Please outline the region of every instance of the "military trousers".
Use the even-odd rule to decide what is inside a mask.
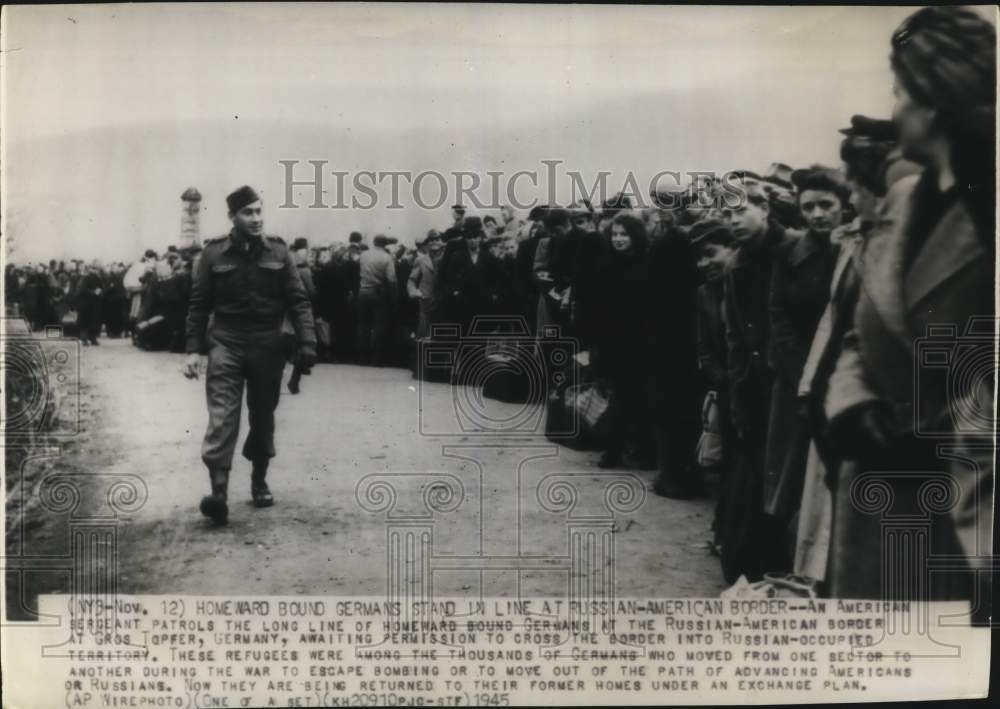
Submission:
[[[209,468],[230,469],[239,433],[244,390],[248,410],[249,432],[242,450],[243,456],[252,462],[265,463],[275,455],[274,440],[274,413],[279,401],[283,369],[285,360],[280,329],[261,331],[238,331],[216,327],[209,334],[209,348],[206,378],[206,390],[209,420],[202,447],[202,459]]]

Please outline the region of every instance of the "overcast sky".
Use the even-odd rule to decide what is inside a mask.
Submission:
[[[628,169],[647,180],[659,170],[763,169],[772,161],[837,164],[840,128],[856,113],[888,117],[891,107],[889,35],[910,10],[903,8],[766,8],[393,5],[176,5],[4,7],[2,70],[5,229],[16,238],[15,260],[71,256],[130,259],[147,247],[162,249],[179,235],[181,191],[195,185],[204,195],[203,233],[208,236],[227,230],[223,196],[246,182],[264,191],[266,229],[289,237],[306,236],[319,243],[345,239],[351,229],[398,234],[405,242],[448,220],[446,206],[432,213],[418,208],[361,210],[307,209],[312,193],[307,189],[299,210],[279,209],[286,187],[280,159],[329,160],[331,170],[537,170],[541,159],[556,159],[587,176],[606,169],[620,182]]]

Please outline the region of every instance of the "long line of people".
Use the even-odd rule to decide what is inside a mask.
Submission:
[[[945,324],[962,334],[973,316],[984,316],[994,330],[994,207],[995,29],[972,11],[934,6],[914,13],[891,39],[896,101],[893,121],[854,116],[841,137],[842,167],[772,165],[760,174],[745,169],[702,180],[682,192],[652,194],[653,207],[639,209],[622,193],[598,205],[538,206],[520,220],[509,207],[479,218],[455,204],[452,223],[408,248],[383,235],[317,248],[298,238],[292,248],[313,304],[322,361],[413,368],[415,377],[427,375],[417,357],[418,343],[434,337],[435,324],[457,325],[463,334],[483,315],[523,321],[533,336],[555,330],[589,355],[590,374],[606,388],[599,466],[655,470],[653,491],[670,498],[693,498],[713,487],[718,498],[710,548],[719,555],[727,581],[792,575],[816,592],[840,596],[885,597],[885,554],[877,515],[867,514],[855,496],[864,475],[874,471],[939,470],[959,481],[955,509],[931,512],[931,552],[965,560],[966,572],[988,556],[993,460],[975,437],[992,434],[992,375],[918,388],[914,346],[933,326]],[[141,347],[180,348],[194,250],[170,248],[162,259],[151,251],[130,268],[54,264],[6,270],[7,295],[36,326],[59,321],[70,307],[77,311],[82,339],[96,344],[102,321],[111,337],[130,332]],[[983,586],[970,573],[954,573],[928,590],[933,598],[982,598]],[[919,483],[899,477],[890,481],[898,513],[916,509]],[[959,437],[962,454],[943,458],[926,429]],[[982,428],[968,431],[957,424],[954,411],[974,407]],[[297,394],[303,372],[294,370],[288,387]],[[898,590],[916,578],[895,579]]]

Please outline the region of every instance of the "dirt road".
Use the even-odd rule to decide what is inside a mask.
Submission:
[[[597,454],[560,449],[534,434],[505,437],[422,435],[421,431],[455,429],[455,395],[447,385],[417,383],[408,371],[319,364],[296,397],[284,392],[277,413],[277,452],[269,479],[277,505],[258,511],[249,502],[249,462],[237,457],[230,484],[230,525],[213,529],[196,508],[209,483],[198,453],[207,418],[203,380],[189,381],[181,376],[182,355],[141,352],[126,341],[105,339],[100,347],[82,349],[83,434],[63,448],[59,469],[84,474],[101,473],[75,513],[79,517],[106,512],[107,490],[97,488],[116,475],[138,476],[146,487],[146,500],[119,523],[118,590],[131,593],[284,594],[385,594],[388,574],[412,572],[386,556],[393,529],[418,527],[428,533],[426,552],[436,595],[562,594],[581,572],[568,561],[574,553],[574,534],[595,532],[602,556],[591,562],[592,573],[613,581],[618,596],[652,597],[715,596],[723,587],[718,561],[705,550],[713,508],[711,500],[672,501],[644,492],[652,472],[602,471],[595,466]],[[52,519],[24,533],[34,553],[66,554],[65,521]],[[515,417],[521,407],[485,401],[490,417]],[[610,534],[607,501],[617,507]]]

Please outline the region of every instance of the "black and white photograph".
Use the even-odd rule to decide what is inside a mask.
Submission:
[[[5,707],[209,706],[675,704],[985,697],[989,684],[996,410],[996,10],[994,6],[730,6],[333,3],[6,5],[0,44],[0,160],[4,481],[3,650]]]

